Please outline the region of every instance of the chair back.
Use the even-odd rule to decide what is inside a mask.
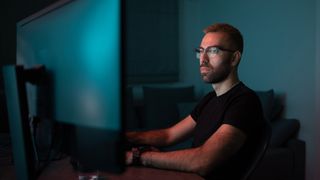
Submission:
[[[253,152],[252,157],[247,164],[248,166],[242,176],[241,180],[248,180],[263,158],[268,147],[272,132],[272,130],[270,125],[267,121],[265,124],[265,126],[263,126],[259,132],[260,135],[259,136],[257,139],[257,145],[256,145],[254,153]]]

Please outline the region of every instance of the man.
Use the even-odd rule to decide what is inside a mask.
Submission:
[[[190,115],[173,126],[165,129],[155,130],[143,132],[128,132],[126,135],[129,142],[135,144],[148,145],[156,147],[168,146],[179,142],[193,135],[193,144],[191,148],[177,151],[161,152],[154,149],[134,148],[126,154],[126,162],[128,165],[133,164],[139,164],[152,167],[197,173],[202,176],[212,179],[236,179],[240,177],[242,164],[250,154],[250,150],[254,144],[255,134],[262,127],[264,120],[260,101],[254,92],[248,88],[239,80],[237,71],[243,50],[243,39],[241,34],[237,29],[230,25],[226,24],[215,24],[208,27],[204,30],[205,34],[201,42],[200,47],[195,50],[200,64],[200,71],[203,81],[212,84],[214,91],[209,93],[199,102]]]

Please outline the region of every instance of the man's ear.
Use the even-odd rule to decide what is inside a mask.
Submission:
[[[241,62],[240,61],[242,55],[240,51],[237,51],[233,53],[232,64],[234,66],[239,66],[237,65]]]

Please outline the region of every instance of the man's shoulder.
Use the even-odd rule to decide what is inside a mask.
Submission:
[[[260,106],[260,101],[258,96],[255,91],[248,87],[244,84],[241,82],[238,87],[234,88],[232,93],[230,93],[227,101],[230,103],[240,102],[239,101],[245,102],[245,104],[252,104],[256,106]]]
[[[232,96],[242,96],[249,97],[258,98],[258,97],[255,92],[255,91],[250,88],[243,83],[241,81],[233,90],[232,88],[232,92],[229,94]]]

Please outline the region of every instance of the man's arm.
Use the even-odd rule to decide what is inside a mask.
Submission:
[[[202,146],[195,148],[188,149],[176,151],[166,152],[153,152],[151,151],[143,153],[141,157],[141,161],[143,165],[166,169],[178,170],[197,173],[201,175],[205,175],[216,166],[238,151],[244,143],[246,136],[241,130],[237,128],[227,124],[223,124]],[[131,164],[130,163],[130,154],[127,154],[127,163]]]
[[[196,124],[192,117],[189,115],[178,123],[171,127],[164,129],[154,130],[142,132],[127,132],[126,135],[127,139],[130,143],[137,144],[141,144],[154,146],[158,147],[171,145],[180,141],[191,135]]]

